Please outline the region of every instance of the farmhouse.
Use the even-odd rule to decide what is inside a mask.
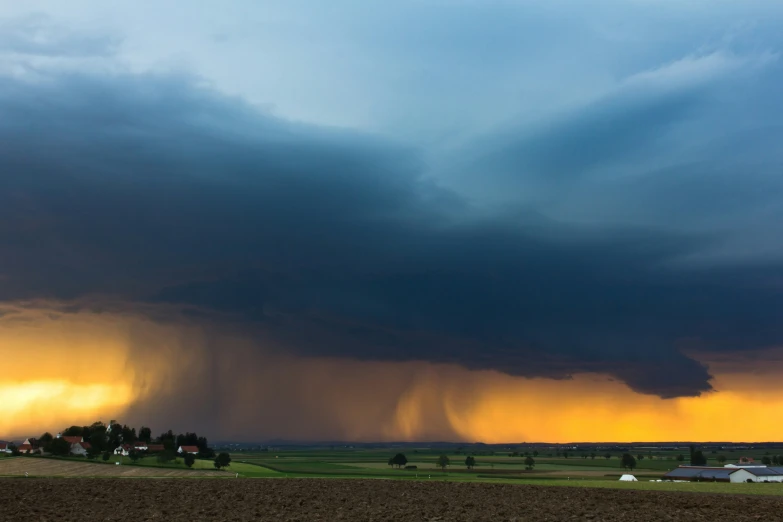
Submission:
[[[165,446],[162,444],[147,444],[146,446],[148,454],[149,453],[156,453],[161,452],[165,450]]]
[[[198,454],[199,450],[200,449],[196,446],[180,446],[177,453],[182,454],[188,453],[193,454]]]
[[[37,452],[42,453],[41,445],[37,439],[33,438],[27,438],[18,448],[21,453],[35,453]]]
[[[70,453],[74,455],[86,456],[91,447],[90,443],[84,442],[79,441],[71,444]]]
[[[119,446],[114,450],[114,454],[117,455],[128,456],[133,449],[134,451],[134,447],[128,444],[124,444]]]
[[[750,482],[783,482],[783,467],[750,466],[746,467],[729,466],[725,467],[713,467],[681,466],[664,475],[664,479],[684,481],[709,481],[739,483]]]
[[[11,448],[10,450],[11,443],[5,442],[0,442],[0,453],[12,453]]]

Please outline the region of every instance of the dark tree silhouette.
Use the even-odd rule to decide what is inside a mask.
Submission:
[[[148,443],[151,441],[152,435],[150,427],[142,426],[139,431],[138,436],[139,441],[146,442],[144,443]]]
[[[224,452],[220,452],[222,453],[218,454],[214,461],[214,467],[218,469],[229,467],[231,462],[231,458],[229,454]]]
[[[392,460],[394,464],[398,466],[398,468],[400,468],[406,465],[408,461],[405,455],[401,453],[399,453],[394,456]]]
[[[186,453],[184,456],[184,462],[187,467],[190,468],[192,467],[196,460],[194,455],[190,453]]]
[[[48,450],[54,455],[59,456],[66,456],[70,454],[71,447],[70,443],[63,438],[55,438],[50,441],[47,445]]]
[[[472,456],[467,456],[465,460],[465,464],[468,469],[472,469],[475,465],[475,458]]]
[[[435,464],[442,469],[445,473],[445,468],[450,464],[450,460],[448,456],[444,454],[439,456]]]
[[[525,460],[525,465],[527,470],[531,470],[534,468],[535,464],[535,460],[531,457],[527,457]]]
[[[622,454],[621,465],[626,469],[633,470],[636,466],[636,459],[629,453]]]
[[[703,452],[699,450],[695,450],[691,455],[691,466],[707,466],[707,459]]]

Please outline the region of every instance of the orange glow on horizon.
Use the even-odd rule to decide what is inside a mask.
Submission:
[[[414,441],[439,440],[496,443],[509,442],[692,441],[770,441],[779,439],[779,419],[783,409],[783,385],[777,377],[777,359],[760,370],[751,358],[745,367],[728,360],[711,363],[716,391],[697,398],[662,399],[633,392],[624,384],[596,374],[576,375],[572,380],[526,379],[488,371],[470,371],[451,365],[294,357],[262,340],[228,336],[218,337],[217,349],[208,347],[201,326],[183,321],[155,322],[143,316],[116,312],[53,312],[44,304],[0,315],[0,404],[0,438],[31,436],[101,419],[185,430],[200,429],[213,438],[256,441],[273,438],[296,440]],[[740,418],[753,418],[752,432],[741,422]]]

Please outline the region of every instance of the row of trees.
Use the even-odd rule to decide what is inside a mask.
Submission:
[[[392,467],[396,466],[400,469],[408,463],[407,457],[403,453],[399,453],[394,456],[389,458],[388,465]],[[436,460],[436,466],[441,468],[443,470],[450,465],[450,460],[448,456],[444,454],[439,456]],[[468,470],[473,469],[476,465],[476,460],[474,456],[470,455],[465,458],[464,463]],[[535,467],[535,460],[529,456],[524,460],[526,469],[531,470]]]

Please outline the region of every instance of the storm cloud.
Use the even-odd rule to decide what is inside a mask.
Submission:
[[[710,370],[689,351],[738,353],[782,344],[783,264],[779,238],[783,113],[769,98],[783,76],[774,49],[735,45],[707,52],[663,50],[657,58],[645,55],[642,65],[550,116],[532,119],[525,117],[460,134],[459,145],[404,139],[403,133],[373,132],[289,120],[242,97],[229,95],[197,74],[178,71],[135,71],[117,65],[121,45],[113,37],[62,35],[62,60],[85,55],[109,60],[113,66],[87,71],[62,65],[20,66],[19,55],[53,57],[55,48],[12,31],[0,45],[13,54],[13,65],[0,78],[0,301],[51,300],[95,304],[110,299],[143,309],[175,306],[187,315],[251,338],[271,340],[291,355],[377,361],[445,363],[517,376],[565,379],[580,373],[607,373],[639,392],[667,398],[698,395],[712,390]],[[412,135],[434,136],[419,126]]]

